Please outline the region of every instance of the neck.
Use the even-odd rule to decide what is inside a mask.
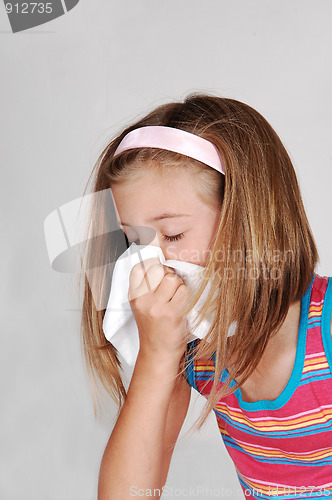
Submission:
[[[300,321],[301,309],[301,300],[300,300],[293,303],[289,308],[288,312],[284,321],[277,333],[274,334],[269,340],[259,363],[259,367],[269,367],[275,360],[276,356],[282,355],[285,353],[296,352],[298,334]],[[228,368],[231,374],[232,360],[231,359]]]
[[[287,346],[291,344],[297,343],[297,339],[300,321],[301,311],[301,299],[292,304],[289,308],[288,312],[284,321],[280,328],[276,334],[272,336],[268,343],[267,348],[275,348],[276,345],[282,345]]]

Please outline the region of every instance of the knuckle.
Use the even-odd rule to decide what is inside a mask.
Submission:
[[[142,270],[142,266],[141,262],[139,262],[135,264],[132,268],[132,272],[134,273],[138,271],[141,271]]]
[[[181,284],[178,288],[176,292],[177,297],[181,299],[181,301],[185,301],[188,300],[190,295],[189,290],[187,286],[183,284]]]
[[[163,278],[164,274],[161,266],[153,266],[153,268],[147,272],[146,276],[145,277],[146,281],[150,286],[150,287],[154,289],[157,285],[158,286]]]
[[[136,264],[135,264],[131,270],[129,275],[129,279],[130,283],[135,279],[139,277],[139,276],[143,274],[143,272],[142,267],[140,263]]]
[[[157,277],[161,277],[163,274],[162,264],[154,264],[150,266],[146,273],[146,275],[147,277],[152,279]]]
[[[182,279],[175,273],[169,273],[168,271],[166,275],[165,273],[164,279],[168,281],[175,282],[182,282]]]
[[[158,271],[158,272],[163,269],[163,267],[161,263],[159,262],[160,263],[155,263],[153,264],[149,267],[148,272],[154,272]]]

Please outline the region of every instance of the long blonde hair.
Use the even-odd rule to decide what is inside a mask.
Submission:
[[[188,95],[184,102],[175,102],[162,105],[121,132],[102,152],[91,175],[95,174],[92,193],[109,189],[112,184],[132,179],[143,174],[145,168],[154,168],[164,172],[178,167],[196,175],[198,193],[204,201],[220,211],[220,223],[211,248],[202,284],[188,302],[187,311],[196,303],[209,280],[211,287],[201,311],[201,319],[213,313],[213,323],[206,337],[199,342],[194,359],[209,359],[215,352],[215,374],[211,391],[199,420],[199,428],[221,397],[234,391],[243,384],[256,368],[270,339],[280,328],[292,303],[302,298],[311,281],[319,257],[309,223],[306,216],[297,179],[291,160],[279,137],[263,116],[247,104],[231,99],[198,93]],[[105,339],[102,326],[105,309],[98,310],[94,302],[91,285],[81,269],[84,285],[81,326],[85,361],[92,385],[96,389],[98,380],[118,405],[119,412],[127,396],[121,373],[121,365],[116,348]],[[197,161],[172,152],[151,148],[142,148],[126,151],[114,159],[114,151],[124,136],[133,129],[149,125],[162,125],[182,129],[200,136],[213,143],[221,156],[225,169],[225,176]],[[90,239],[87,245],[87,258],[90,268],[99,269],[95,275],[101,296],[108,296],[107,266],[100,266],[100,261],[112,262],[109,235],[102,239]],[[94,206],[91,215],[98,234],[103,234],[102,227],[105,223],[103,213]],[[231,376],[220,388],[218,380],[226,366],[237,383],[230,389]],[[236,334],[228,338],[227,333],[236,320]],[[179,375],[185,371],[185,354],[179,367]],[[96,398],[93,405],[96,413]]]

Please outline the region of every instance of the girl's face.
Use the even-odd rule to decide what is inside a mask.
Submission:
[[[177,170],[161,177],[155,172],[149,169],[137,180],[110,186],[112,193],[119,223],[130,242],[134,241],[138,244],[147,244],[159,246],[167,260],[172,259],[184,261],[205,267],[209,253],[210,246],[213,242],[220,218],[220,211],[215,210],[206,204],[198,197],[195,184],[192,175],[183,170]],[[150,227],[153,231],[145,230]],[[153,242],[150,234],[154,235]]]

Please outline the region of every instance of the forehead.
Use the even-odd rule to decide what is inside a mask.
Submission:
[[[174,169],[173,172],[168,169],[167,173],[160,174],[150,169],[144,172],[139,178],[132,181],[111,185],[111,191],[113,198],[115,207],[121,220],[127,220],[124,218],[139,214],[145,217],[152,217],[165,212],[174,212],[188,214],[193,214],[200,210],[202,202],[198,196],[196,188],[196,180],[192,174],[190,174],[183,169]]]

